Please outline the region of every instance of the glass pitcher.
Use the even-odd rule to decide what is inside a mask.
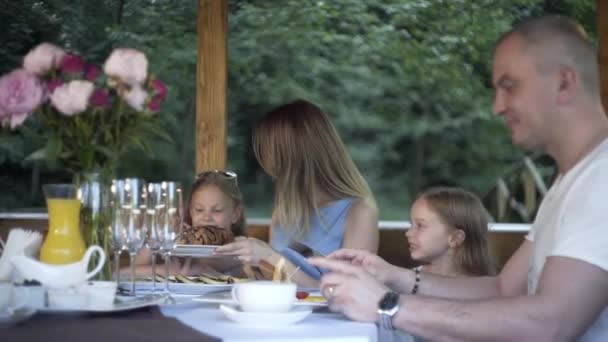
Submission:
[[[43,186],[43,191],[46,199],[49,221],[49,228],[40,252],[40,260],[45,263],[54,264],[67,264],[76,262],[81,260],[85,252],[85,244],[80,229],[80,214],[81,202],[78,195],[78,188],[72,184],[48,184]]]

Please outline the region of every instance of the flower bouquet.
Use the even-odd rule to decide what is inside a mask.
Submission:
[[[27,160],[46,160],[50,166],[58,165],[74,173],[76,182],[80,185],[82,194],[81,227],[87,245],[101,244],[107,252],[110,243],[107,229],[109,225],[108,186],[121,155],[132,147],[147,150],[146,140],[153,138],[170,139],[160,127],[157,113],[166,97],[167,89],[160,80],[148,74],[148,61],[146,55],[136,49],[120,48],[113,50],[103,65],[103,70],[79,56],[48,43],[42,43],[31,50],[24,58],[23,66],[0,77],[0,124],[3,128],[20,129],[27,135],[36,137],[42,135],[45,139],[44,146],[30,155]],[[103,278],[108,278],[110,274],[109,265],[103,272]],[[23,125],[30,120],[32,125]]]
[[[121,155],[130,147],[147,148],[146,138],[155,136],[169,139],[161,129],[156,114],[166,97],[167,89],[161,81],[148,75],[148,60],[143,53],[134,49],[124,48],[115,49],[105,61],[102,73],[96,65],[88,63],[80,56],[69,53],[52,44],[42,43],[25,55],[23,67],[0,77],[0,123],[13,129],[22,125],[26,119],[33,117],[47,139],[45,146],[28,157],[29,161],[44,158],[52,165],[61,162],[65,168],[76,173],[108,170],[112,173]]]

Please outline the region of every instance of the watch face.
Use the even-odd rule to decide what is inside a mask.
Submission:
[[[399,298],[399,294],[398,294],[394,292],[387,292],[382,298],[379,303],[379,309],[384,310],[389,310],[393,308],[398,305]]]

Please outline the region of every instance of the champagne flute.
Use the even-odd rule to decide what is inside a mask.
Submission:
[[[162,230],[166,216],[165,213],[165,206],[162,187],[162,183],[150,183],[148,186],[148,204],[147,208],[148,228],[148,235],[146,241],[146,245],[150,251],[151,255],[152,271],[152,288],[153,292],[156,291],[156,257],[159,253],[161,246],[161,239],[159,235]]]
[[[161,183],[161,187],[165,205],[164,216],[164,220],[161,231],[159,232],[160,244],[160,248],[165,260],[165,291],[170,293],[169,288],[170,262],[171,254],[181,233],[183,218],[183,204],[181,183],[166,181]]]
[[[146,221],[147,199],[147,191],[145,181],[135,178],[127,178],[125,181],[125,190],[127,199],[127,203],[118,209],[121,210],[125,218],[125,226],[126,238],[125,245],[130,257],[131,281],[131,295],[135,296],[135,258],[138,251],[142,248],[145,241],[147,228]]]
[[[111,211],[111,225],[109,228],[111,231],[110,247],[114,257],[114,267],[115,277],[117,285],[120,283],[120,255],[126,247],[125,216],[122,207],[127,204],[127,200],[125,188],[125,180],[114,179],[116,180],[112,180],[110,205]]]

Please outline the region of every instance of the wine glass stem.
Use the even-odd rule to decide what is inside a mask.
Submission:
[[[116,283],[119,284],[120,278],[120,269],[119,271],[120,263],[120,258],[121,250],[114,252],[114,270],[116,279]]]
[[[151,253],[152,257],[152,277],[153,291],[156,291],[156,253],[154,252]]]
[[[167,253],[165,256],[165,289],[168,293],[169,291],[169,279],[170,273],[169,275],[170,265],[170,253]]]
[[[130,257],[131,277],[131,295],[135,296],[136,295],[135,290],[135,258],[136,254],[134,253],[130,253]]]

